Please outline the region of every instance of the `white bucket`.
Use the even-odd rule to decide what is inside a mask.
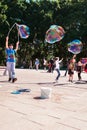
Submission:
[[[41,98],[43,99],[50,98],[51,97],[52,89],[53,88],[45,87],[41,87]]]

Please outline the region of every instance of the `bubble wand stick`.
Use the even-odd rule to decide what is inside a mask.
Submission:
[[[7,35],[9,38],[9,35],[11,31],[16,24],[15,22],[10,29]]]

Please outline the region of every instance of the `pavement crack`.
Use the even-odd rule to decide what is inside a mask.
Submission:
[[[76,130],[81,130],[78,128],[74,127],[67,124],[66,124],[59,122],[55,122],[57,123],[65,126],[68,127],[72,128]]]
[[[8,109],[11,111],[18,113],[22,115],[28,115],[19,111],[17,111],[13,109]]]

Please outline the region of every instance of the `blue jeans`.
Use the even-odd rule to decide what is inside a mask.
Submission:
[[[7,69],[9,74],[9,78],[14,79],[15,77],[15,62],[7,62]]]
[[[60,76],[60,73],[59,69],[56,69],[56,70],[58,74],[56,78],[56,80],[58,80]]]

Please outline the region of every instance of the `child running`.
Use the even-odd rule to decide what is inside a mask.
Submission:
[[[62,62],[63,58],[60,60],[59,61],[59,57],[56,57],[55,62],[55,69],[57,72],[56,82],[58,82],[59,76],[60,78],[60,63]]]

